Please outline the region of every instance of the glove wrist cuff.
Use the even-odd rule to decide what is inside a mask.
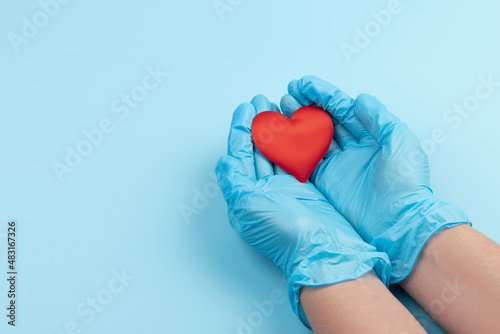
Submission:
[[[327,257],[316,259],[313,257],[302,260],[294,269],[291,273],[288,279],[288,295],[293,310],[303,324],[310,329],[312,329],[300,304],[300,291],[303,286],[315,287],[331,285],[361,277],[373,269],[381,280],[388,286],[391,274],[391,265],[386,254],[372,251],[360,251],[347,254],[331,254]]]
[[[373,239],[370,243],[380,251],[387,253],[392,265],[392,276],[390,282],[392,284],[397,283],[405,279],[411,271],[422,249],[430,238],[443,229],[453,227],[462,224],[467,224],[472,225],[467,216],[461,209],[454,205],[446,202],[432,198],[421,202],[406,212],[392,227]]]

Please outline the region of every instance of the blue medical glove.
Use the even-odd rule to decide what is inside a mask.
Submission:
[[[463,211],[454,205],[438,200],[433,194],[430,183],[428,159],[418,140],[405,123],[386,110],[385,106],[374,97],[364,94],[360,95],[354,100],[336,87],[314,76],[307,76],[291,82],[288,87],[289,94],[282,98],[281,107],[284,114],[290,117],[297,108],[306,105],[313,105],[323,108],[331,114],[334,124],[334,139],[330,148],[311,176],[310,181],[326,196],[329,201],[354,227],[364,240],[376,247],[378,251],[387,253],[393,266],[391,283],[401,282],[410,273],[421,250],[430,237],[442,229],[469,222]]]
[[[243,240],[274,262],[288,278],[288,294],[293,309],[303,323],[310,328],[299,301],[299,295],[302,285],[310,287],[328,285],[359,278],[373,269],[387,286],[391,266],[386,254],[377,252],[375,248],[364,242],[348,221],[338,213],[312,183],[300,183],[292,176],[278,169],[254,147],[251,132],[251,123],[257,112],[274,109],[278,110],[263,96],[256,96],[251,103],[242,103],[234,113],[229,136],[228,155],[221,158],[216,167],[217,178],[228,206],[228,213],[230,224]]]

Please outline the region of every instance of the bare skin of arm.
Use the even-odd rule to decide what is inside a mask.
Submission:
[[[375,334],[417,334],[426,333],[417,321],[411,314],[391,293],[374,273],[371,272],[357,279],[323,287],[303,287],[300,296],[301,304],[314,332],[318,334],[333,334],[337,333],[348,334],[364,334],[368,333]]]
[[[412,272],[400,285],[409,294],[446,330],[450,333],[500,333],[500,245],[485,236],[468,225],[461,225],[441,231],[433,236],[424,247]]]

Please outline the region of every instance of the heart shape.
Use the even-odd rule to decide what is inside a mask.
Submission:
[[[290,119],[281,113],[273,111],[267,111],[259,113],[253,120],[251,130],[254,143],[263,155],[292,175],[300,182],[305,183],[327,151],[332,141],[334,128],[332,121],[328,113],[320,108],[312,106],[304,106],[295,111]]]

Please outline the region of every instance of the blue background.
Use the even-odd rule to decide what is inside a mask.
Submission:
[[[278,104],[289,80],[313,73],[339,86],[352,96],[365,92],[377,96],[424,141],[437,127],[444,130],[447,140],[437,144],[430,157],[432,184],[436,195],[465,209],[475,227],[496,241],[500,241],[498,130],[500,98],[499,87],[455,128],[443,119],[444,112],[473,95],[481,77],[500,81],[499,1],[401,1],[401,10],[349,61],[341,51],[342,42],[354,45],[356,27],[362,30],[374,20],[372,12],[388,8],[388,1],[366,1],[362,2],[231,0],[221,1],[232,9],[219,16],[212,0],[184,1],[87,1],[60,3],[58,11],[38,28],[38,32],[15,50],[10,40],[12,33],[22,36],[23,16],[32,22],[41,8],[37,1],[0,2],[0,151],[3,157],[0,166],[0,267],[6,272],[6,231],[9,218],[18,222],[18,326],[14,329],[6,324],[7,286],[5,279],[0,282],[1,333],[63,333],[66,325],[74,321],[84,333],[236,333],[240,318],[247,320],[257,309],[253,301],[261,302],[285,290],[285,281],[273,264],[242,242],[229,226],[223,197],[214,190],[211,172],[225,150],[231,114],[238,104],[261,92]],[[95,129],[103,119],[110,119],[114,128],[71,173],[64,174],[60,182],[53,169],[53,162],[65,163],[67,145],[73,149],[85,138],[81,131]],[[276,303],[271,315],[254,320],[253,333],[308,333],[285,303]],[[141,84],[149,68],[170,73],[127,117],[113,112],[112,104]],[[78,306],[90,298],[103,297],[116,269],[134,277],[90,321],[76,312]],[[417,318],[433,333],[443,333],[423,311],[402,295]],[[180,212],[188,207],[195,211],[188,218]],[[194,194],[206,191],[210,196],[203,200]]]

